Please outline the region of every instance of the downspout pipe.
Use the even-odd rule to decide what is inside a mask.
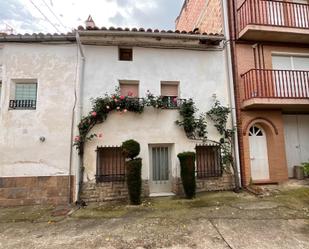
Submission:
[[[78,81],[76,93],[77,97],[77,104],[75,120],[76,124],[75,127],[75,134],[79,134],[78,130],[77,125],[80,121],[82,117],[83,105],[83,89],[84,81],[85,61],[86,61],[85,56],[84,50],[82,45],[78,31],[76,31],[76,40],[78,48],[79,53],[78,54]],[[78,169],[76,171],[76,193],[75,198],[77,202],[80,202],[80,195],[82,186],[83,178],[83,155],[79,155],[77,161],[76,165],[78,165]]]
[[[228,11],[227,0],[222,0],[223,20],[224,34],[226,38],[226,60],[228,72],[229,98],[230,96],[231,112],[232,124],[235,131],[234,136],[234,144],[233,149],[234,147],[235,166],[236,172],[233,173],[237,176],[238,185],[240,188],[241,186],[240,161],[239,145],[238,134],[238,130],[237,119],[236,108],[234,88],[235,81],[234,78],[232,62],[232,56],[231,40],[228,20],[229,15]]]

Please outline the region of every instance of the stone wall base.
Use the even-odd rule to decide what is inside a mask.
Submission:
[[[231,173],[227,173],[225,171],[222,176],[223,177],[213,177],[205,179],[196,179],[196,192],[216,191],[231,190],[235,188],[234,177]],[[174,178],[173,181],[173,193],[177,194],[178,195],[184,195],[184,192],[181,179],[179,178]]]
[[[68,204],[72,198],[74,190],[74,176],[71,176],[71,193],[69,193],[69,176],[37,176],[33,177],[0,177],[0,207],[21,206],[29,205],[44,204],[59,205]]]
[[[127,186],[126,182],[110,182],[96,183],[93,181],[89,182],[83,183],[82,190],[81,199],[87,202],[101,202],[117,200],[128,200],[128,193]],[[230,190],[234,188],[234,178],[232,174],[228,173],[224,173],[222,177],[216,177],[204,179],[196,179],[197,188],[197,192],[212,191],[226,190]],[[184,195],[182,183],[180,178],[173,178],[172,191],[174,193],[177,195]],[[149,197],[149,187],[148,180],[143,180],[142,187],[142,197]]]
[[[96,183],[92,181],[90,182],[83,183],[82,190],[81,199],[85,201],[86,202],[100,202],[116,200],[128,199],[128,191],[126,182],[108,182]],[[143,180],[142,183],[142,196],[144,197],[149,196],[149,191],[148,180]]]

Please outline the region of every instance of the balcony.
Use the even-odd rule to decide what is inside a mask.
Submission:
[[[36,108],[36,100],[10,100],[9,103],[9,107],[10,109],[27,110],[35,110]]]
[[[237,9],[238,33],[238,38],[243,40],[266,41],[291,42],[302,43],[309,44],[309,4],[305,4],[289,2],[262,0],[247,0]]]
[[[293,111],[297,110],[299,111],[307,109],[308,111],[309,103],[309,71],[289,70],[279,70],[257,69],[252,69],[242,75],[244,93],[243,104],[243,109],[267,108],[284,109],[282,110]]]

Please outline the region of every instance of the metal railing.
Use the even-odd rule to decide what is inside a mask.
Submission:
[[[247,25],[252,24],[257,25],[276,26],[298,28],[309,28],[309,4],[296,3],[290,2],[277,1],[263,0],[247,0],[237,9],[238,28],[239,28],[238,32],[242,31]]]
[[[244,98],[245,100],[253,98],[282,98],[301,99],[305,99],[309,98],[309,71],[291,70],[279,70],[257,69],[252,69],[242,75],[244,91]]]
[[[12,109],[36,109],[36,100],[10,100],[9,103],[9,108]]]
[[[196,173],[197,179],[203,179],[211,177],[221,177],[223,173],[221,154],[221,148],[219,145],[215,144],[213,145],[197,145],[196,148]]]
[[[125,156],[123,155],[122,148],[118,146],[107,146],[105,147],[97,147],[97,153],[96,178],[96,182],[120,182],[125,181]]]

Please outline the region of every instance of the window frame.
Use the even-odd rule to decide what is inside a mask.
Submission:
[[[133,48],[131,47],[118,47],[118,60],[121,61],[133,61]],[[129,55],[129,58],[128,59],[122,56],[126,53],[130,54]]]
[[[119,80],[119,88],[120,94],[122,90],[121,89],[121,85],[136,85],[137,87],[137,96],[132,96],[132,98],[139,98],[140,94],[140,82],[137,80]],[[128,96],[128,94],[124,94],[124,96]]]
[[[13,79],[11,85],[10,93],[9,106],[9,110],[35,110],[37,109],[38,97],[38,90],[39,88],[37,79]],[[16,95],[17,85],[19,84],[31,84],[35,85],[35,100],[20,100],[16,99]]]
[[[221,146],[218,144],[199,144],[195,146],[196,158],[196,175],[197,179],[206,179],[216,177],[222,177],[223,171],[222,150]],[[212,150],[210,149],[216,149],[216,151],[214,151],[212,157],[214,158],[209,159],[207,158],[207,154],[199,155],[200,152],[204,153],[208,150]],[[214,166],[210,165],[210,163],[215,163],[216,165]],[[205,160],[201,162],[198,161],[201,160]],[[202,152],[203,148],[205,150]],[[201,165],[201,168],[198,167]]]
[[[178,100],[180,100],[180,82],[178,81],[160,81],[160,94],[162,101],[166,107],[166,108],[171,109],[178,109],[180,104]],[[173,95],[163,95],[162,92],[162,86],[164,86],[165,85],[169,85],[176,86],[177,88],[177,96]],[[176,97],[177,101],[174,101]]]
[[[125,165],[125,161],[126,159],[122,152],[122,150],[121,146],[103,146],[101,147],[97,147],[96,152],[97,156],[96,163],[96,173],[95,177],[96,179],[96,183],[113,182],[124,182],[125,180],[126,172]],[[112,164],[109,164],[105,169],[103,162],[101,162],[103,155],[101,154],[104,150],[111,155],[112,159],[106,159]],[[107,174],[107,173],[110,169],[112,172],[111,174]],[[114,161],[115,155],[118,157],[116,157],[116,161]]]

